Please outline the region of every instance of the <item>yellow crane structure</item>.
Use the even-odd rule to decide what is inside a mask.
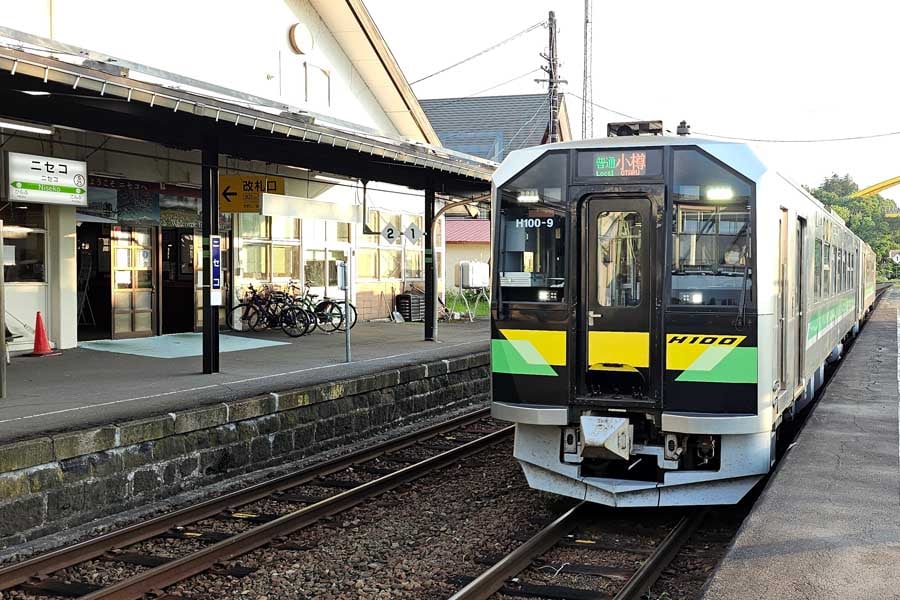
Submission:
[[[897,176],[865,188],[858,191],[851,195],[851,197],[866,197],[877,194],[894,186],[900,184],[900,176]]]
[[[859,198],[872,196],[888,189],[896,185],[900,184],[900,176],[896,176],[860,190],[851,195],[851,197]],[[900,218],[900,213],[887,213],[883,216],[886,218]]]

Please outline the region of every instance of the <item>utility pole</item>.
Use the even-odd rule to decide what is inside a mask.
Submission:
[[[550,11],[548,20],[549,38],[548,54],[540,54],[549,64],[540,67],[547,75],[548,79],[538,79],[537,82],[548,82],[548,100],[550,108],[550,119],[548,129],[548,143],[559,142],[558,114],[559,110],[559,84],[568,82],[559,78],[559,70],[557,46],[557,31],[556,20],[554,11]]]
[[[584,55],[583,62],[584,66],[583,79],[582,104],[582,118],[581,129],[582,139],[589,139],[594,137],[593,120],[592,79],[592,0],[585,0],[584,5]]]

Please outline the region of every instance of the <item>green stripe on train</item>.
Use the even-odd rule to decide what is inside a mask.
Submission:
[[[829,327],[836,321],[842,318],[854,308],[856,299],[850,298],[842,301],[830,307],[820,309],[812,313],[808,325],[807,336],[807,340],[811,340],[815,338],[819,332],[823,331]]]
[[[558,376],[556,372],[528,340],[509,340],[491,339],[491,364],[492,372],[521,375]]]
[[[756,347],[737,347],[730,350],[726,355],[707,370],[691,368],[684,370],[675,380],[679,382],[729,383],[738,384],[757,384],[757,362],[758,352]],[[690,366],[705,366],[698,361]]]

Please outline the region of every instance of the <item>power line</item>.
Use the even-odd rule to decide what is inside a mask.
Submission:
[[[484,93],[498,88],[518,80],[529,76],[540,71],[539,67],[531,70],[527,72],[492,86],[466,95],[461,97],[447,99],[446,102],[436,103],[434,105],[442,107],[467,99],[472,98]]]
[[[832,138],[800,139],[780,139],[752,138],[715,134],[695,130],[694,133],[705,136],[729,140],[740,141],[763,143],[822,143],[852,141],[881,138],[900,135],[900,131],[887,132],[874,134]]]
[[[491,157],[493,159],[498,158],[498,155],[502,155],[509,147],[523,129],[534,121],[537,116],[538,116],[548,103],[549,99],[549,96],[544,98],[541,104],[531,117],[524,123],[501,149]]]
[[[824,143],[854,141],[873,139],[896,136],[900,135],[900,131],[894,131],[871,134],[841,137],[825,138],[793,139],[758,138],[726,135],[693,130],[694,134],[726,140],[762,143]],[[614,114],[633,120],[639,120],[639,118],[610,108],[593,102],[590,103],[595,106]],[[564,92],[582,101],[582,97],[570,92]]]
[[[627,114],[602,105],[592,101],[588,101],[588,103],[595,107],[599,108],[606,111],[626,118],[634,120],[638,120],[638,118]],[[563,92],[583,102],[585,102],[584,98],[572,92],[567,91]]]
[[[475,54],[457,62],[416,80],[411,82],[410,85],[414,85],[435,76],[443,73],[483,55],[509,42],[538,28],[546,25],[546,21],[541,21],[517,33],[512,36],[501,41]]]

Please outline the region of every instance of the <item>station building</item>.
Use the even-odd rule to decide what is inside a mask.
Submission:
[[[426,264],[433,260],[438,291],[442,291],[445,260],[442,219],[438,219],[431,240],[388,242],[380,232],[389,224],[397,231],[426,228],[427,213],[444,200],[485,193],[495,163],[444,148],[361,0],[260,0],[249,11],[243,2],[176,2],[172,0],[128,5],[128,27],[109,27],[121,7],[113,0],[73,3],[46,1],[24,3],[5,13],[0,28],[0,143],[4,155],[0,204],[4,238],[5,314],[13,351],[32,348],[35,313],[41,311],[53,345],[68,349],[85,339],[137,337],[198,330],[203,324],[203,173],[215,173],[218,208],[208,226],[222,236],[222,276],[226,307],[240,298],[249,285],[309,284],[316,294],[337,296],[337,261],[351,260],[355,300],[361,320],[389,316],[397,293],[425,288]],[[46,184],[66,187],[57,176],[82,164],[86,175],[77,195],[12,192],[21,179],[12,159],[33,167]],[[361,214],[359,220],[309,214],[310,205],[335,207],[334,215]],[[249,196],[230,207],[235,191]],[[438,195],[429,206],[426,187]]]

